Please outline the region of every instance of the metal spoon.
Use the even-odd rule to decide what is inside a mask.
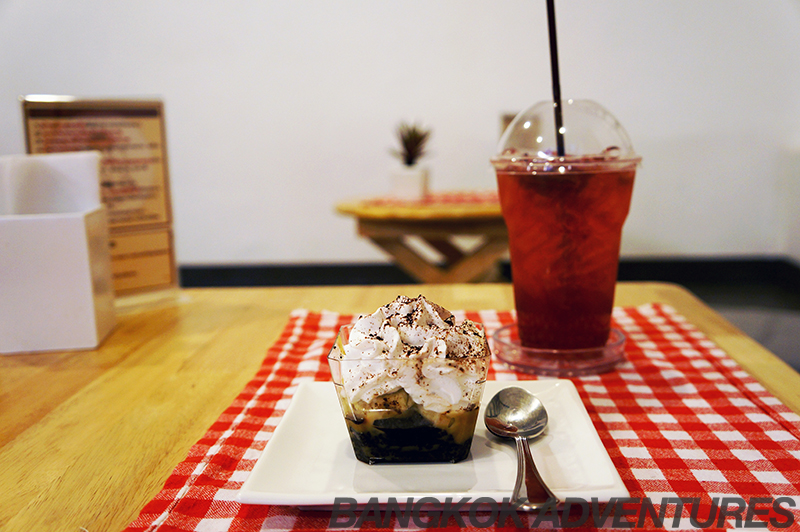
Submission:
[[[548,421],[546,409],[539,399],[526,390],[518,387],[508,387],[499,391],[489,402],[485,412],[484,421],[488,430],[497,436],[505,438],[514,438],[516,442],[517,460],[517,477],[511,500],[512,505],[523,511],[536,511],[548,505],[557,503],[557,499],[541,478],[533,461],[528,442],[528,437],[537,437],[543,433]]]

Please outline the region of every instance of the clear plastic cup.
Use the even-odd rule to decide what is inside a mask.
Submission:
[[[484,351],[473,356],[454,359],[429,357],[421,358],[345,358],[344,353],[352,326],[341,327],[328,359],[333,379],[356,459],[369,464],[394,463],[457,462],[464,460],[469,454],[491,356],[488,343],[484,341]],[[432,380],[438,378],[448,379],[448,387],[457,381],[461,391],[457,404],[449,403],[443,409],[441,396],[435,411],[415,401],[416,391],[414,383],[428,389]],[[402,379],[411,390],[389,384],[386,392],[367,401],[358,398],[358,391],[354,389],[351,378],[355,374],[369,374],[372,379],[395,382]]]
[[[491,161],[496,171],[501,207],[508,230],[512,277],[517,315],[517,331],[520,347],[531,350],[528,355],[520,356],[524,351],[516,350],[511,364],[519,369],[538,373],[543,366],[552,367],[554,357],[582,359],[580,375],[609,367],[608,353],[614,292],[617,276],[622,228],[629,210],[636,170],[641,161],[621,124],[599,104],[588,100],[567,100],[562,103],[564,154],[558,155],[553,102],[541,102],[516,116],[501,138],[498,153]],[[563,359],[556,374],[569,375],[576,374]],[[497,354],[501,359],[505,355],[496,345]],[[592,359],[598,359],[593,369]]]

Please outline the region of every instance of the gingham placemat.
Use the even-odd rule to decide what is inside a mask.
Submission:
[[[690,516],[703,523],[704,517],[718,515],[720,501],[732,497],[770,501],[783,497],[783,513],[762,510],[745,522],[731,518],[694,528],[746,526],[779,530],[800,528],[800,419],[738,366],[730,357],[670,307],[655,304],[614,310],[614,322],[628,334],[627,360],[610,373],[573,379],[601,439],[633,499],[647,498],[658,512],[662,504],[668,528],[691,528]],[[330,523],[330,511],[302,511],[293,507],[237,504],[235,497],[282,417],[300,380],[330,380],[326,357],[339,326],[353,321],[351,315],[295,310],[277,342],[269,349],[259,372],[171,474],[160,493],[146,505],[127,531],[212,531],[325,530]],[[489,332],[514,320],[511,312],[476,311],[454,313],[484,323]],[[514,372],[495,360],[488,378],[500,380],[533,379],[530,375]],[[679,498],[701,499],[693,517],[688,506],[678,510]],[[535,525],[536,514],[522,514],[523,524]],[[652,529],[654,521],[647,519],[643,527]]]
[[[473,191],[442,191],[432,192],[417,200],[408,200],[391,196],[371,198],[365,202],[371,205],[392,205],[414,203],[437,205],[464,205],[487,204],[499,204],[499,198],[497,190],[477,190]]]

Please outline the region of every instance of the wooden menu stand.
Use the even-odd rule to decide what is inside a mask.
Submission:
[[[175,257],[164,107],[160,100],[111,100],[81,99],[70,96],[32,95],[22,99],[27,151],[31,154],[40,154],[91,150],[101,152],[100,173],[101,199],[106,208],[109,230],[109,248],[115,296],[128,296],[171,291],[179,286]]]
[[[496,279],[498,261],[507,254],[508,236],[496,192],[454,192],[432,194],[419,201],[406,201],[389,198],[375,198],[337,204],[337,212],[356,217],[359,234],[366,237],[389,254],[404,271],[422,282],[432,284],[470,282]],[[466,247],[457,242],[459,236],[481,237],[477,246]],[[433,249],[439,257],[420,252],[419,246],[414,246],[414,237]]]

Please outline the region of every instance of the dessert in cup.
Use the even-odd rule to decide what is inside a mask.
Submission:
[[[342,328],[328,357],[333,379],[356,458],[367,463],[458,462],[468,457],[477,419],[485,380],[491,356],[483,327],[469,320],[457,323],[452,313],[420,296],[416,298],[401,296],[394,301],[377,309],[373,314],[362,316],[352,325]]]

